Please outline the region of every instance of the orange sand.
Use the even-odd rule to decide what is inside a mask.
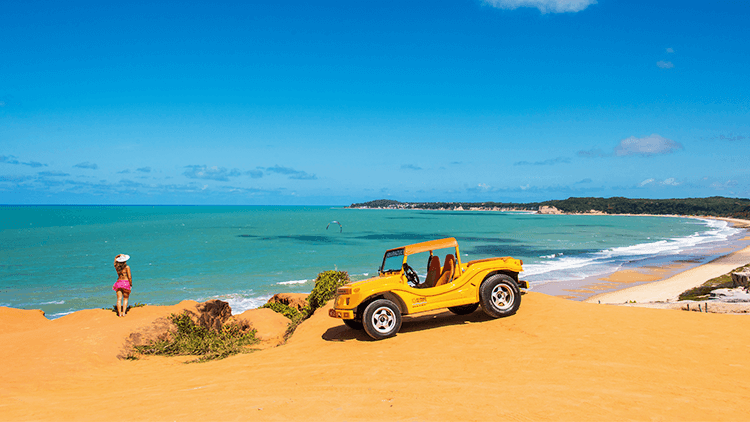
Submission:
[[[46,321],[39,312],[0,308],[0,420],[170,420],[446,420],[747,420],[750,413],[750,317],[609,306],[568,301],[536,293],[526,294],[517,315],[491,321],[480,311],[465,317],[442,312],[406,318],[401,332],[394,338],[376,342],[328,317],[325,307],[304,323],[286,345],[214,362],[187,365],[174,358],[150,358],[137,361],[119,360],[115,357],[128,333],[146,327],[157,317],[187,306],[135,308],[125,319],[103,310],[81,311],[53,321]],[[258,322],[265,324],[266,314]]]

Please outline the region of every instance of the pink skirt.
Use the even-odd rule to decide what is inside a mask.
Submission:
[[[131,286],[129,280],[125,279],[121,280],[118,280],[112,287],[115,292],[119,289],[123,289],[129,291],[131,290]]]

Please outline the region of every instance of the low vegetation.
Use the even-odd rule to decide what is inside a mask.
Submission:
[[[271,303],[267,303],[260,308],[267,308],[272,310],[283,315],[288,318],[294,323],[299,323],[303,318],[303,314],[296,308],[285,304],[273,302]]]
[[[195,323],[188,311],[178,314],[172,314],[169,318],[175,328],[156,339],[144,345],[134,346],[129,355],[128,359],[135,359],[143,355],[175,356],[190,355],[198,358],[188,362],[202,362],[224,358],[235,354],[253,352],[249,346],[260,342],[255,336],[256,330],[234,323],[224,324],[220,330],[205,328]],[[348,273],[344,271],[327,271],[319,274],[315,281],[315,287],[308,297],[308,303],[301,311],[287,305],[276,303],[270,303],[263,306],[281,314],[290,319],[286,334],[287,339],[304,320],[310,317],[316,310],[334,297],[336,289],[350,281]],[[139,303],[132,306],[144,306]]]
[[[247,346],[255,344],[259,341],[255,336],[256,330],[233,323],[223,325],[221,330],[214,330],[197,325],[191,318],[187,311],[180,314],[171,314],[170,319],[176,328],[160,338],[145,345],[135,346],[128,357],[135,360],[140,355],[178,356],[183,355],[199,356],[198,358],[188,362],[202,362],[224,358],[235,354],[253,352]]]
[[[315,285],[312,291],[307,298],[307,305],[300,311],[286,305],[274,303],[263,306],[282,314],[291,320],[285,335],[288,339],[300,324],[314,313],[314,311],[322,306],[334,297],[337,288],[349,282],[350,278],[348,272],[335,270],[331,270],[319,273],[315,281]]]
[[[720,276],[709,280],[700,286],[690,289],[680,294],[678,298],[680,300],[685,300],[700,301],[709,299],[711,291],[723,288],[733,288],[734,284],[731,278],[731,272],[741,272],[750,269],[750,264],[746,265],[735,269],[729,273]]]
[[[350,281],[349,273],[345,271],[330,270],[318,274],[316,279],[314,288],[308,297],[308,305],[311,309],[310,314],[333,298],[337,289]]]

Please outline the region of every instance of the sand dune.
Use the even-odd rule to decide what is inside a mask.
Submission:
[[[491,321],[479,311],[469,316],[455,316],[445,311],[405,318],[401,332],[395,338],[376,342],[328,317],[325,307],[304,323],[286,345],[210,363],[182,364],[179,358],[150,358],[132,362],[115,358],[129,333],[184,305],[136,308],[125,319],[103,310],[82,311],[53,321],[45,321],[38,312],[0,308],[0,358],[4,364],[0,377],[0,420],[453,420],[746,420],[750,411],[750,317],[608,306],[569,301],[535,293],[525,295],[518,315]]]

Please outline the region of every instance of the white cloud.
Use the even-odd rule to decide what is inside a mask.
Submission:
[[[230,177],[236,177],[242,174],[236,169],[229,170],[225,168],[221,168],[216,166],[210,167],[203,165],[192,165],[184,167],[188,169],[182,174],[191,179],[198,179],[222,181],[228,181]]]
[[[718,190],[723,190],[732,188],[736,186],[737,186],[737,181],[731,180],[727,180],[727,181],[723,183],[719,182],[715,182],[710,185],[711,188]]]
[[[86,169],[91,169],[95,170],[98,169],[98,165],[87,161],[87,162],[78,163],[72,167]]]
[[[576,12],[582,11],[590,5],[598,3],[596,0],[484,0],[485,3],[497,8],[513,10],[522,7],[534,7],[538,9],[543,13],[553,13]]]
[[[639,183],[638,187],[643,187],[648,185],[667,186],[677,186],[681,184],[674,178],[668,178],[662,181],[657,181],[653,178],[649,178]]]
[[[595,158],[606,157],[610,155],[606,153],[600,149],[594,148],[595,149],[587,150],[582,150],[577,152],[578,157]]]
[[[651,156],[661,154],[668,154],[685,148],[679,143],[655,134],[649,136],[641,138],[631,137],[621,140],[615,150],[615,155],[620,156],[634,155],[647,156]]]
[[[265,168],[266,172],[270,172],[280,174],[287,175],[289,179],[306,180],[315,180],[317,179],[316,175],[307,173],[303,171],[294,169],[292,168],[276,165],[272,167]]]
[[[0,155],[0,163],[12,164],[17,165],[24,165],[36,168],[41,167],[45,167],[48,165],[33,161],[27,162],[21,162],[17,160],[15,156],[4,156]]]
[[[660,68],[665,69],[670,69],[674,67],[674,65],[672,62],[668,61],[659,61],[655,64]]]
[[[570,163],[571,160],[569,158],[561,157],[557,157],[557,158],[540,161],[533,162],[523,161],[515,162],[514,165],[515,166],[532,165],[537,166],[550,165],[554,165],[562,163]]]
[[[674,53],[674,49],[670,47],[671,48],[666,48],[666,52],[669,53]]]

